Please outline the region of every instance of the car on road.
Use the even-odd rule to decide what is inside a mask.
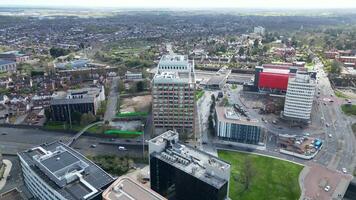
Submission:
[[[120,146],[117,148],[121,151],[126,151],[127,150],[124,146]]]
[[[308,132],[304,133],[304,136],[310,136],[310,133],[306,133]]]
[[[94,148],[98,147],[96,146],[98,145],[93,144],[89,147]]]
[[[278,129],[283,129],[283,127],[279,126]]]
[[[4,132],[2,133],[0,134],[2,135],[6,135],[8,134]]]
[[[326,127],[329,127],[330,126],[327,122],[326,125]]]
[[[331,138],[332,138],[332,134],[328,134],[328,137]]]
[[[325,101],[323,104],[326,106],[326,105]]]
[[[331,188],[328,184],[326,187],[325,185],[324,191],[328,192]]]
[[[346,168],[342,168],[342,172],[346,174],[347,173],[347,169]]]

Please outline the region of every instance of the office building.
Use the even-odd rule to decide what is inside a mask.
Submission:
[[[44,200],[84,200],[101,199],[102,193],[114,180],[114,178],[82,155],[69,147],[59,142],[53,142],[53,143],[41,145],[20,153],[18,153],[22,170],[25,185],[28,189],[35,199]]]
[[[16,72],[17,69],[16,62],[8,60],[4,60],[0,59],[0,72]]]
[[[65,92],[58,92],[54,94],[50,104],[51,110],[51,117],[53,121],[66,121],[71,120],[71,115],[73,112],[86,113],[91,113],[95,115],[97,110],[100,106],[101,102],[105,100],[105,96],[104,87],[100,86],[101,87],[94,87],[78,89],[73,90],[69,90]]]
[[[194,61],[189,61],[187,56],[177,55],[164,55],[161,59],[158,65],[157,72],[153,78],[152,87],[153,103],[152,107],[153,115],[153,123],[155,128],[174,129],[184,132],[194,132],[195,106],[195,99],[194,101],[196,87],[195,82],[194,65]]]
[[[224,107],[216,106],[216,134],[219,139],[236,142],[250,144],[260,144],[264,142],[265,135],[265,131],[262,127],[259,121],[255,119],[250,119],[248,115],[239,108],[228,107]]]
[[[291,78],[288,83],[288,87],[286,95],[284,110],[283,115],[286,118],[293,120],[309,121],[311,113],[316,83],[315,85],[315,80],[311,79],[309,74],[305,73],[297,73],[295,77]]]
[[[9,52],[4,52],[0,53],[0,59],[11,61],[18,63],[27,61],[28,59],[29,61],[29,56],[26,55],[21,53],[18,51],[7,51]]]
[[[178,141],[178,133],[173,131],[168,131],[149,141],[149,157],[150,171],[151,189],[152,189],[168,199],[185,200],[196,200],[200,199],[209,200],[223,200],[228,199],[230,172],[230,164],[223,161],[218,158],[200,150],[180,143]]]
[[[168,200],[154,191],[149,188],[147,188],[141,184],[128,177],[124,176],[119,178],[110,186],[103,192],[103,200]]]

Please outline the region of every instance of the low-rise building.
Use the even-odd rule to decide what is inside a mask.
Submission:
[[[59,142],[54,142],[49,144],[44,144],[30,149],[23,152],[18,153],[22,170],[25,185],[33,196],[37,199],[42,200],[87,200],[100,199],[104,190],[114,181],[114,178],[102,169],[79,153],[66,145]]]
[[[154,191],[149,188],[147,188],[141,184],[128,177],[124,176],[119,178],[110,186],[103,192],[103,200],[168,200]]]
[[[125,80],[131,81],[138,80],[142,80],[143,77],[141,72],[139,73],[135,73],[128,71],[125,73]]]
[[[168,199],[187,200],[209,199],[210,200],[224,200],[228,199],[230,174],[231,167],[230,164],[218,158],[198,149],[179,143],[178,133],[173,131],[168,131],[148,141],[149,143],[149,155],[150,173],[151,189],[152,189]]]
[[[17,63],[21,62],[25,62],[25,61],[29,60],[29,56],[26,55],[21,53],[18,51],[7,51],[9,52],[4,52],[0,53],[0,59],[12,61]]]
[[[16,72],[17,68],[16,62],[9,60],[4,60],[0,59],[0,72]]]
[[[245,113],[240,113],[231,107],[224,107],[216,106],[216,134],[219,139],[236,142],[248,144],[259,144],[264,143],[265,131],[263,127],[261,126],[259,121],[255,119],[250,119]]]
[[[58,92],[54,94],[50,104],[51,110],[51,116],[52,120],[57,121],[66,121],[71,120],[71,115],[73,112],[86,113],[91,113],[95,115],[97,110],[100,106],[101,102],[105,100],[105,96],[104,87],[100,86],[101,87],[94,87],[72,90],[65,91],[61,92]]]

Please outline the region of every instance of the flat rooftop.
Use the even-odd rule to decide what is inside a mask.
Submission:
[[[218,121],[226,122],[227,123],[238,124],[254,126],[260,126],[260,124],[259,120],[255,119],[251,119],[235,111],[234,108],[230,107],[224,107],[216,106],[215,110],[216,110],[217,117]]]
[[[91,103],[93,102],[95,97],[97,97],[100,93],[102,89],[101,87],[88,87],[86,88],[76,89],[64,91],[60,91],[55,93],[52,95],[53,99],[52,98],[51,104],[62,104],[81,103]]]
[[[92,199],[102,192],[105,187],[114,181],[114,178],[92,162],[76,151],[62,143],[58,142],[54,142],[49,144],[43,144],[18,154],[18,155],[23,161],[27,163],[31,170],[51,187],[67,199],[75,200]]]
[[[230,175],[230,164],[218,158],[198,149],[182,144],[178,142],[178,133],[172,131],[168,131],[155,138],[150,140],[149,146],[151,155],[177,168],[218,189],[222,187],[225,183],[229,181]]]
[[[165,200],[167,199],[163,197],[154,191],[149,188],[147,188],[139,183],[138,183],[132,179],[124,176],[125,177],[121,177],[112,184],[109,188],[105,190],[103,194],[103,198],[106,200]]]

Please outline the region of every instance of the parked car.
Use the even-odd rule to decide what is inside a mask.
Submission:
[[[342,168],[342,172],[346,174],[347,173],[347,169],[346,168]]]
[[[120,146],[117,148],[121,151],[126,151],[127,150],[124,146]]]
[[[327,193],[331,188],[328,184],[324,189]]]

